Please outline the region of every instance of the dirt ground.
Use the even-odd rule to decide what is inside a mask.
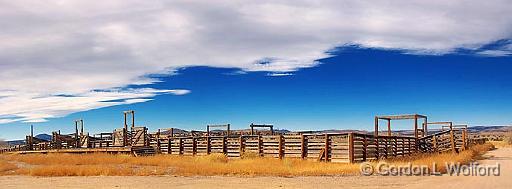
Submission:
[[[277,177],[254,177],[250,178],[236,177],[178,177],[170,176],[130,177],[41,177],[19,176],[6,176],[0,177],[0,188],[89,188],[93,189],[108,188],[144,188],[148,189],[165,188],[258,188],[406,188],[410,189],[421,188],[428,188],[432,189],[439,188],[462,188],[466,189],[477,188],[510,188],[512,185],[512,148],[501,148],[487,153],[488,159],[478,162],[482,165],[486,164],[491,165],[500,164],[501,176],[450,176],[446,175],[440,176],[360,176],[330,177],[295,177],[291,178]]]

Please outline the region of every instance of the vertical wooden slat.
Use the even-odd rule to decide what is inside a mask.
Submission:
[[[379,120],[377,116],[375,118],[375,131],[374,135],[376,143],[376,159],[379,159],[379,143],[378,134],[379,124]]]
[[[197,154],[197,138],[196,137],[192,137],[192,154],[195,155]]]
[[[161,152],[161,148],[160,137],[160,129],[158,129],[157,134],[157,151],[160,152]]]
[[[329,135],[327,134],[325,134],[325,141],[324,152],[325,162],[328,162],[329,160],[329,156],[328,158],[329,152]]]
[[[384,139],[385,151],[385,158],[387,159],[388,158],[389,144],[389,138],[382,138]]]
[[[456,153],[455,144],[454,137],[454,133],[452,128],[450,131],[450,136],[451,148],[453,153]]]
[[[393,139],[394,139],[393,150],[393,155],[394,157],[398,156],[398,140],[397,136],[394,136]]]
[[[434,135],[432,139],[433,147],[433,152],[437,152],[437,139],[435,135]]]
[[[206,145],[206,151],[207,155],[211,153],[211,141],[209,135],[207,135],[206,137],[206,141],[207,145],[206,143],[207,147]]]
[[[405,138],[402,138],[402,146],[401,144],[402,148],[402,156],[405,156],[406,155],[405,150],[405,144],[406,146]]]
[[[301,136],[301,157],[303,160],[306,156],[306,148],[305,144],[306,145],[305,137],[302,133]]]
[[[354,133],[349,133],[348,137],[349,145],[349,161],[350,163],[354,163],[354,152],[355,154],[354,149]]]
[[[223,136],[222,138],[222,142],[223,154],[226,154],[227,156],[227,147],[226,143],[227,139],[226,136]]]
[[[388,132],[388,136],[389,136],[393,135],[391,133],[391,120],[387,120],[387,126]]]
[[[261,135],[258,135],[258,152],[259,156],[263,156],[262,141],[263,143]]]
[[[363,161],[366,161],[367,157],[368,145],[367,136],[365,135],[363,135]]]
[[[465,150],[466,148],[466,130],[462,130],[462,150]]]
[[[408,151],[408,155],[411,155],[412,153],[412,145],[411,138],[406,139],[408,140],[408,147],[409,145]]]
[[[413,153],[418,153],[418,143],[420,141],[416,139],[418,138],[414,138],[410,140],[414,141],[412,142],[413,146],[414,144]]]
[[[183,155],[184,151],[183,143],[183,139],[181,138],[179,138],[179,154],[182,155]]]
[[[418,118],[416,114],[414,117],[414,134],[415,138],[418,138]]]
[[[172,154],[172,146],[171,148],[172,142],[172,138],[168,138],[168,142],[167,147],[168,154]]]
[[[239,144],[240,142],[239,151],[240,157],[241,159],[244,152],[244,146],[243,137],[242,134],[239,138]]]
[[[278,153],[279,159],[282,159],[284,154],[283,153],[283,136],[281,133],[278,137],[278,142],[279,140],[278,147]]]

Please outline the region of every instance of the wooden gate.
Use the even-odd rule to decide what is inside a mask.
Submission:
[[[122,128],[117,128],[119,129],[115,129],[112,134],[113,138],[112,141],[112,145],[115,146],[122,146],[126,145],[124,143],[124,129]]]
[[[79,137],[80,141],[80,146],[78,147],[84,148],[88,148],[89,146],[89,140],[90,140],[88,135],[83,135]]]
[[[147,137],[147,128],[145,127],[133,127],[131,133],[131,145],[134,146],[148,146],[149,140]]]

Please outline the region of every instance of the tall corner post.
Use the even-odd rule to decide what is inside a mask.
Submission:
[[[452,153],[456,153],[455,142],[454,133],[453,126],[453,125],[450,121],[449,125],[450,131],[450,141],[451,145]]]
[[[379,119],[376,115],[375,117],[375,126],[374,137],[376,148],[375,153],[376,159],[379,159],[379,140],[378,136],[379,128]]]
[[[354,152],[355,154],[354,149],[354,133],[350,132],[352,133],[349,133],[348,137],[349,145],[349,163],[354,163]]]

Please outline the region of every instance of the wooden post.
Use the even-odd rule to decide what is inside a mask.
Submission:
[[[393,139],[394,140],[393,143],[394,141],[393,146],[393,156],[395,157],[399,156],[397,155],[398,149],[398,143],[397,143],[398,141],[397,136],[394,136]]]
[[[83,135],[84,132],[84,128],[83,119],[80,120],[81,126],[81,130],[80,135]]]
[[[158,150],[157,151],[161,152],[160,136],[160,129],[158,129],[157,134],[157,138],[156,136],[157,140],[157,148]]]
[[[450,136],[451,148],[453,153],[456,153],[455,143],[454,134],[453,130],[451,128],[450,132]]]
[[[241,159],[244,152],[244,148],[243,137],[244,136],[240,135],[239,140],[240,145],[239,148],[239,152]]]
[[[251,130],[251,135],[254,135],[254,130],[253,126],[254,124],[252,122],[250,126]]]
[[[354,163],[354,152],[355,154],[354,149],[354,133],[349,133],[348,137],[349,143],[349,163]],[[364,149],[364,146],[363,147]]]
[[[280,134],[278,137],[278,141],[279,141],[278,145],[279,159],[282,159],[284,154],[283,153],[283,135]]]
[[[425,117],[424,120],[424,133],[423,137],[428,136],[428,124],[427,117]]]
[[[419,136],[418,133],[418,115],[415,115],[414,118],[414,126],[415,138],[414,136],[415,140],[414,147],[415,152],[419,151],[418,150],[418,143],[417,145],[418,140],[417,140]]]
[[[405,156],[406,155],[405,150],[405,144],[406,146],[405,138],[402,138],[402,156]]]
[[[131,111],[132,119],[132,130],[135,126],[135,121],[134,123],[135,119],[135,116],[134,111]]]
[[[222,142],[223,154],[226,154],[227,156],[227,147],[226,143],[227,141],[227,137],[226,136],[222,136]]]
[[[184,154],[183,139],[184,138],[179,138],[179,155],[183,155]]]
[[[258,154],[259,156],[263,156],[262,143],[262,136],[260,135],[258,135]]]
[[[195,155],[197,154],[197,138],[196,137],[192,137],[192,154]]]
[[[327,134],[325,134],[325,145],[324,150],[325,148],[324,152],[325,162],[328,162],[329,160],[328,153],[329,155],[329,135]]]
[[[368,149],[367,151],[368,144],[367,137],[366,135],[362,135],[363,137],[363,161],[366,161],[367,157],[367,153]]]
[[[305,159],[306,155],[306,148],[305,143],[306,145],[305,137],[302,133],[301,135],[301,158],[304,159]]]
[[[78,123],[79,122],[75,121],[75,134],[74,132],[75,136],[75,148],[79,148],[80,144],[80,141],[78,131],[79,133],[78,128]]]
[[[379,120],[377,116],[375,118],[375,130],[374,135],[376,143],[375,146],[376,144],[376,152],[375,150],[376,156],[377,161],[379,158],[379,140],[378,136],[379,124]]]
[[[462,130],[462,150],[465,150],[466,148],[466,130],[464,130],[466,129]]]
[[[433,147],[432,151],[435,152],[437,151],[437,139],[435,135],[434,135],[432,139]]]
[[[123,146],[128,146],[128,137],[127,139],[128,135],[127,137],[128,132],[127,127],[127,115],[125,111],[124,114],[124,121],[123,136]]]
[[[211,153],[211,141],[209,136],[206,136],[206,141],[207,145],[206,149],[206,153],[209,154]]]
[[[418,138],[418,118],[416,114],[414,117],[414,134],[415,138]]]
[[[387,137],[389,138],[386,138],[385,142],[386,141],[385,145],[386,143],[386,153],[385,155],[386,159],[388,158],[390,153],[390,149],[393,150],[392,149],[392,145],[391,148],[390,148],[391,138],[391,137]]]
[[[408,138],[408,144],[409,148],[408,151],[408,155],[411,155],[413,151],[412,146],[411,138]]]
[[[391,122],[390,124],[391,120],[389,118],[387,121],[388,136],[389,136],[393,135],[391,133]]]
[[[377,116],[375,116],[375,125],[374,125],[375,127],[374,134],[376,138],[378,136],[379,124],[379,120]]]
[[[168,154],[172,154],[172,138],[169,138],[168,136],[167,141],[167,152]]]
[[[34,139],[33,132],[33,125],[31,125],[31,128],[29,140],[27,141],[29,145],[29,150],[33,150],[33,137]]]

